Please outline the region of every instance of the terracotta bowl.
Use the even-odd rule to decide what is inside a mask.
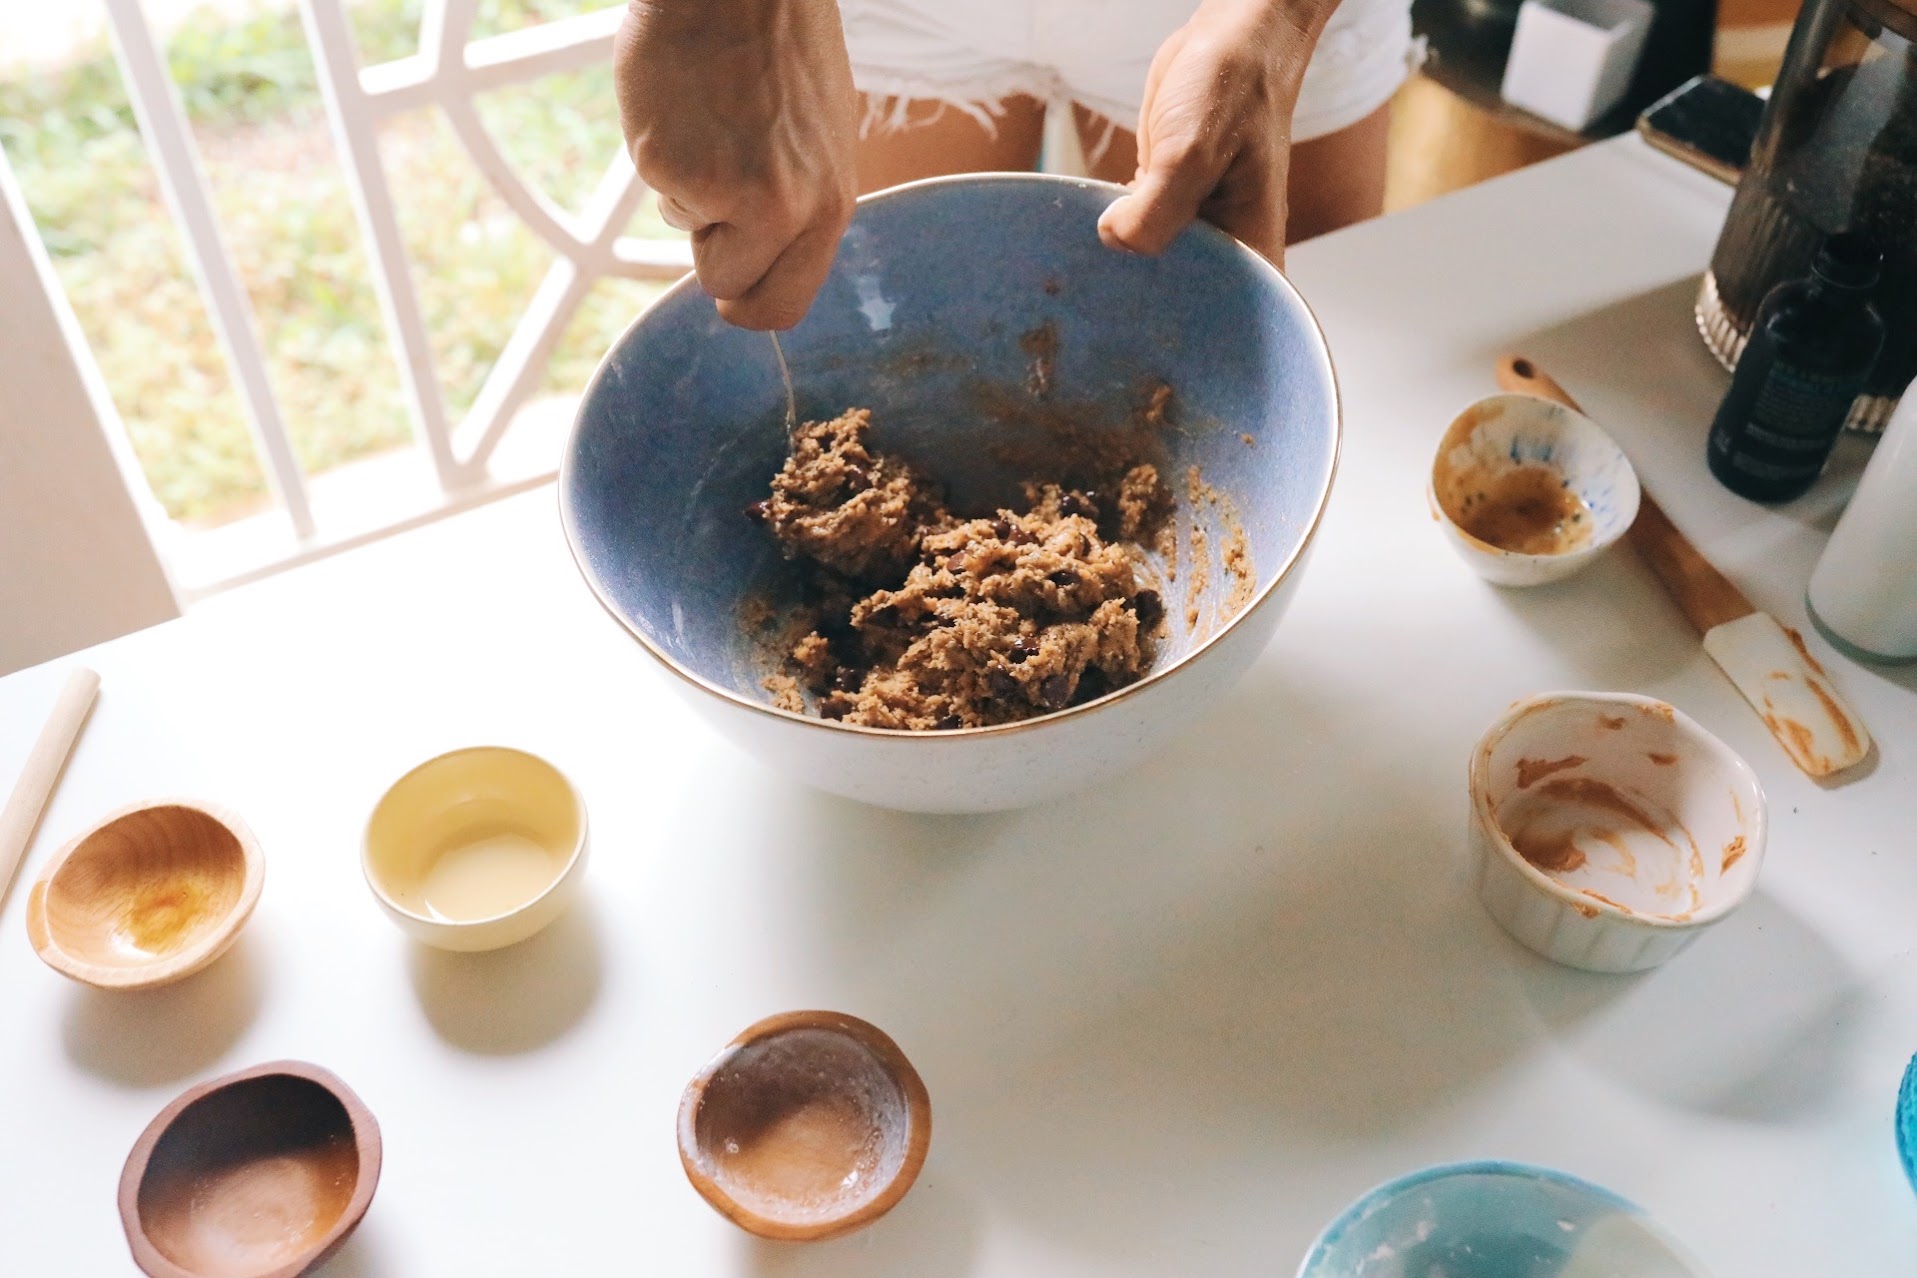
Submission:
[[[47,965],[80,982],[106,989],[146,988],[179,980],[209,965],[232,945],[257,903],[263,881],[263,857],[251,832],[235,814],[213,804],[166,798],[119,810],[63,847],[28,895],[28,937]]]
[[[372,1200],[381,1169],[382,1148],[378,1125],[359,1098],[330,1072],[305,1062],[281,1061],[258,1066],[191,1088],[161,1111],[142,1134],[125,1163],[119,1190],[119,1212],[136,1265],[150,1278],[295,1278],[334,1253],[358,1225]]]
[[[930,1099],[917,1072],[891,1038],[864,1020],[833,1012],[797,1011],[761,1020],[736,1037],[686,1088],[679,1112],[678,1137],[681,1160],[693,1187],[721,1214],[750,1233],[771,1239],[808,1241],[846,1234],[884,1215],[906,1195],[925,1160],[931,1133]]]

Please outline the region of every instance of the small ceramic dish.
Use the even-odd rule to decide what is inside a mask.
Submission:
[[[1361,1197],[1324,1230],[1301,1263],[1297,1278],[1427,1278],[1440,1274],[1458,1278],[1600,1278],[1704,1278],[1706,1272],[1695,1258],[1639,1208],[1604,1189],[1560,1172],[1500,1160],[1431,1167],[1382,1185]]]
[[[1448,426],[1434,458],[1427,493],[1432,512],[1465,562],[1488,581],[1504,586],[1530,586],[1563,579],[1591,563],[1623,535],[1635,518],[1641,494],[1635,472],[1622,450],[1594,421],[1567,407],[1528,394],[1500,393],[1468,405]]]
[[[63,847],[31,890],[27,904],[27,934],[45,963],[72,979],[104,989],[145,989],[179,980],[211,964],[233,944],[256,904],[263,884],[264,860],[253,834],[234,813],[214,805],[180,798],[141,803],[116,811]]]
[[[587,823],[583,800],[565,775],[538,756],[505,747],[474,747],[451,752],[422,763],[393,784],[374,808],[365,831],[362,860],[366,880],[387,915],[410,937],[438,948],[467,952],[497,949],[527,939],[555,920],[574,900],[587,854]]]
[[[189,1089],[158,1114],[137,1141],[124,1166],[119,1189],[119,1211],[136,1266],[150,1278],[295,1278],[331,1255],[358,1226],[374,1195],[381,1169],[382,1147],[378,1126],[364,1104],[331,1072],[303,1062],[282,1061],[254,1067]]]
[[[1687,716],[1662,701],[1629,693],[1562,692],[1517,701],[1482,737],[1470,762],[1471,836],[1480,867],[1480,896],[1490,913],[1514,938],[1545,957],[1589,971],[1640,971],[1663,962],[1738,907],[1754,890],[1766,843],[1766,805],[1762,789],[1749,764]]]
[[[931,1132],[930,1100],[920,1077],[896,1044],[876,1027],[854,1017],[833,1012],[799,1011],[763,1019],[739,1035],[688,1084],[679,1109],[678,1140],[682,1164],[693,1187],[721,1214],[750,1233],[778,1240],[808,1241],[845,1234],[882,1216],[906,1195],[926,1158]]]

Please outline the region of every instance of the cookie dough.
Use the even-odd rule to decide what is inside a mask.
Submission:
[[[805,574],[811,625],[785,655],[781,671],[767,682],[781,707],[791,709],[804,688],[822,717],[883,729],[944,730],[1012,722],[1081,703],[1137,679],[1150,667],[1164,610],[1159,594],[1148,586],[1140,542],[1154,536],[1171,511],[1170,495],[1151,463],[1133,463],[1101,490],[1034,481],[1026,486],[1026,509],[964,519],[947,510],[938,486],[902,461],[869,447],[870,412],[857,409],[802,427],[767,499],[750,508]]]

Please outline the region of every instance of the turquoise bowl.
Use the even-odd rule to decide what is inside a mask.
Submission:
[[[1703,1278],[1705,1270],[1641,1210],[1611,1192],[1558,1171],[1503,1161],[1482,1161],[1439,1166],[1413,1173],[1370,1191],[1334,1220],[1314,1244],[1298,1270],[1298,1278],[1593,1278]]]
[[[1917,1190],[1917,1056],[1913,1058],[1905,1073],[1899,1094],[1896,1113],[1896,1141],[1900,1159],[1913,1190]]]
[[[942,480],[955,510],[982,513],[1018,499],[1018,482],[1039,470],[1030,455],[1065,421],[1081,448],[1130,425],[1157,383],[1174,387],[1173,418],[1156,436],[1181,506],[1180,525],[1213,520],[1209,554],[1226,544],[1214,503],[1185,501],[1189,467],[1235,512],[1253,570],[1235,580],[1214,566],[1203,598],[1184,598],[1203,573],[1179,573],[1170,634],[1148,676],[1099,699],[1019,723],[925,734],[838,724],[776,708],[761,685],[777,655],[740,623],[747,602],[788,603],[792,576],[768,534],[741,512],[765,493],[785,454],[784,391],[768,337],[728,326],[692,279],[671,288],[614,343],[585,392],[560,466],[560,515],[575,561],[594,596],[714,727],[779,771],[823,789],[884,806],[933,812],[1016,808],[1099,783],[1160,750],[1170,736],[1217,704],[1263,648],[1296,585],[1330,491],[1340,437],[1340,401],[1325,339],[1301,296],[1271,264],[1214,227],[1195,224],[1156,258],[1114,251],[1099,242],[1096,220],[1120,188],[1053,176],[992,174],[913,183],[863,200],[810,315],[783,338],[803,418],[833,417],[852,406],[873,410],[873,441]]]

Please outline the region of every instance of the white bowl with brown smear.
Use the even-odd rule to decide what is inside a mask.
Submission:
[[[1490,727],[1474,751],[1469,770],[1472,845],[1479,863],[1479,893],[1488,911],[1509,934],[1536,953],[1569,966],[1597,972],[1633,972],[1662,964],[1743,903],[1753,892],[1764,854],[1767,820],[1764,794],[1754,772],[1742,758],[1679,710],[1657,699],[1625,693],[1560,692],[1519,700]]]
[[[1430,509],[1455,549],[1472,569],[1496,585],[1523,587],[1560,580],[1587,566],[1624,535],[1635,518],[1641,495],[1635,472],[1621,448],[1594,421],[1567,407],[1528,394],[1502,393],[1478,400],[1460,412],[1447,428],[1434,459],[1427,492]]]

